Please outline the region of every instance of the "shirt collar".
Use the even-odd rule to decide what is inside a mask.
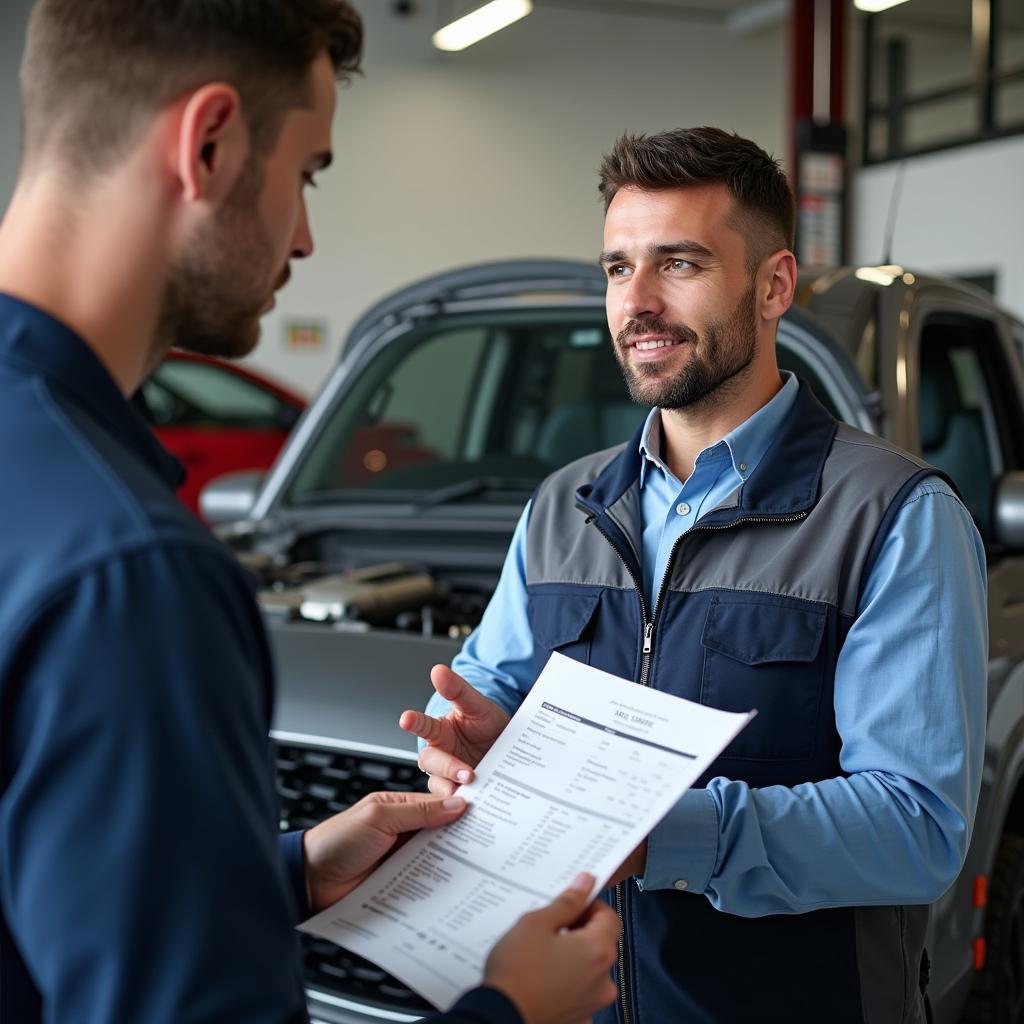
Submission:
[[[796,398],[799,386],[797,379],[790,371],[779,371],[784,385],[770,401],[718,442],[704,449],[697,457],[697,464],[704,464],[728,458],[734,471],[741,480],[748,478],[760,462]],[[649,414],[642,430],[639,451],[641,456],[640,475],[640,487],[644,486],[646,476],[652,467],[674,478],[660,457],[662,448],[662,431],[660,409],[654,408]]]
[[[0,359],[44,378],[82,407],[112,435],[150,466],[174,489],[185,479],[182,464],[165,450],[142,417],[122,394],[107,370],[93,351],[73,330],[42,310],[12,296],[0,293]]]

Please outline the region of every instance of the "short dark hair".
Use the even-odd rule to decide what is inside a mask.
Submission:
[[[362,19],[345,0],[38,0],[30,18],[21,70],[23,164],[51,145],[77,172],[104,171],[127,149],[152,115],[166,104],[209,81],[227,81],[238,90],[255,149],[266,150],[275,142],[286,109],[308,102],[309,67],[319,53],[328,53],[338,78],[344,80],[359,70],[362,42]]]
[[[769,252],[782,248],[794,248],[795,204],[792,190],[777,161],[753,142],[718,128],[705,126],[671,131],[653,135],[622,135],[601,162],[599,188],[606,211],[618,190],[626,186],[648,191],[666,190],[715,183],[722,183],[735,201],[735,224],[747,241],[747,262],[752,271]]]

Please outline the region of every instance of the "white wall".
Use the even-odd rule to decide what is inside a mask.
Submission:
[[[893,261],[921,271],[955,274],[996,273],[997,300],[1024,319],[1024,137],[1019,136],[909,159],[906,163],[892,250]],[[886,222],[898,165],[886,164],[855,171],[852,254],[855,261],[877,263],[882,257]]]
[[[332,366],[341,337],[360,312],[387,292],[425,274],[480,260],[537,255],[594,258],[600,247],[601,215],[596,192],[596,171],[601,155],[622,131],[655,131],[710,122],[736,131],[785,156],[786,64],[783,28],[741,37],[718,26],[679,20],[538,7],[527,19],[462,54],[441,54],[429,44],[438,4],[422,0],[419,15],[402,21],[393,16],[389,0],[357,0],[368,28],[364,77],[340,92],[335,134],[336,162],[309,199],[318,252],[311,261],[293,266],[294,278],[265,322],[264,341],[251,360],[307,392],[317,386]],[[16,98],[13,86],[0,92],[0,116],[5,162],[0,164],[0,198],[7,196],[13,183]],[[284,346],[284,324],[303,317],[327,323],[329,345],[322,352],[296,352]],[[0,36],[6,49],[22,35],[16,7],[28,0],[1,0]],[[13,80],[12,61],[5,51],[3,74]]]

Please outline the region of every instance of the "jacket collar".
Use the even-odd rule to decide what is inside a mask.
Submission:
[[[0,293],[0,360],[43,379],[69,398],[107,431],[148,465],[172,488],[176,489],[185,478],[184,466],[165,450],[142,417],[120,391],[109,373],[86,342],[67,326],[43,311],[14,297]]]

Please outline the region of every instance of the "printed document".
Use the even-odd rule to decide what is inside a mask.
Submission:
[[[488,952],[523,913],[548,903],[583,869],[596,875],[595,896],[622,863],[754,714],[722,712],[634,684],[555,653],[514,717],[477,768],[473,782],[458,789],[470,805],[461,819],[440,829],[421,831],[344,899],[300,925],[302,931],[328,939],[380,965],[441,1009],[447,1009],[462,993],[480,983]]]

